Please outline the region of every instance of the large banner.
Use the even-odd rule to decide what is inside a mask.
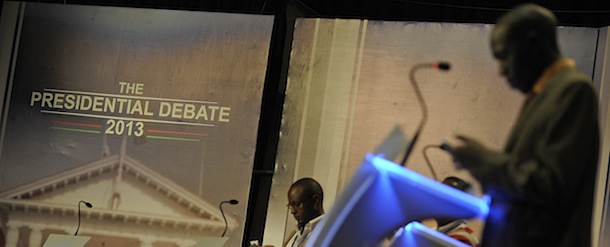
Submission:
[[[230,237],[226,246],[240,246],[243,233],[265,74],[273,20],[272,16],[181,11],[42,4],[11,4],[3,10],[19,10],[12,52],[1,52],[2,56],[12,56],[3,117],[0,162],[0,208],[8,246],[40,246],[50,233],[74,234],[77,227],[78,210],[81,214],[79,235],[93,236],[87,246],[192,246],[203,236]],[[240,201],[237,205],[222,202],[232,199]],[[91,203],[93,207],[89,209],[81,200]]]

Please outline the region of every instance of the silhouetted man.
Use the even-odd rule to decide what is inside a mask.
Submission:
[[[599,139],[597,96],[590,79],[577,70],[573,61],[562,57],[556,39],[556,17],[548,10],[535,4],[524,4],[510,11],[501,17],[493,29],[491,37],[491,48],[500,65],[501,74],[507,79],[511,86],[526,94],[526,101],[503,151],[490,150],[472,138],[458,135],[459,144],[454,146],[444,145],[445,149],[451,153],[457,166],[467,169],[481,184],[492,199],[490,213],[486,221],[481,246],[489,247],[516,246],[545,246],[562,247],[575,246],[584,247],[591,246],[591,232],[592,206],[598,159]]]

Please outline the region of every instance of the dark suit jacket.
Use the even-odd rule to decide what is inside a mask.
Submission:
[[[565,68],[553,76],[541,93],[533,98],[523,110],[510,135],[504,152],[494,153],[487,166],[491,168],[474,174],[481,182],[485,190],[492,198],[491,210],[486,222],[481,246],[488,247],[510,246],[515,247],[533,246],[572,247],[586,247],[591,246],[592,207],[598,160],[599,144],[598,110],[596,92],[591,84],[591,80],[573,68]]]

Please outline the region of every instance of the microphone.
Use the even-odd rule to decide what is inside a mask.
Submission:
[[[407,148],[403,157],[401,164],[404,168],[406,166],[406,162],[420,134],[427,119],[427,108],[424,101],[423,97],[417,84],[415,78],[415,72],[420,69],[425,68],[431,68],[446,71],[450,70],[450,64],[446,62],[438,62],[436,63],[425,63],[417,64],[411,68],[409,77],[422,111],[422,118],[413,138],[411,143],[407,145]]]
[[[92,204],[88,202],[81,200],[78,204],[78,225],[76,231],[74,235],[75,236],[77,235],[80,227],[81,221],[81,215],[80,204],[83,203],[89,208],[92,208]]]
[[[223,232],[221,236],[221,237],[225,237],[224,236],[227,230],[228,226],[228,224],[223,210],[222,206],[224,203],[228,203],[234,205],[238,204],[240,202],[236,201],[238,200],[232,199],[228,201],[222,201],[219,205],[219,207],[225,223],[225,227]]]

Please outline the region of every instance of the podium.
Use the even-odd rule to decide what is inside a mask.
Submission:
[[[354,246],[375,246],[394,231],[416,220],[441,217],[446,218],[466,219],[479,217],[485,218],[489,210],[488,200],[484,198],[479,198],[431,179],[394,163],[379,156],[368,154],[361,165],[329,211],[314,230],[310,238],[307,242],[307,247]],[[405,228],[406,231],[422,229],[413,227]]]
[[[85,245],[91,238],[90,236],[76,236],[72,235],[54,234],[50,234],[47,239],[43,245],[43,247],[84,247]]]
[[[194,246],[195,247],[222,247],[227,242],[228,238],[229,237],[201,237]]]

